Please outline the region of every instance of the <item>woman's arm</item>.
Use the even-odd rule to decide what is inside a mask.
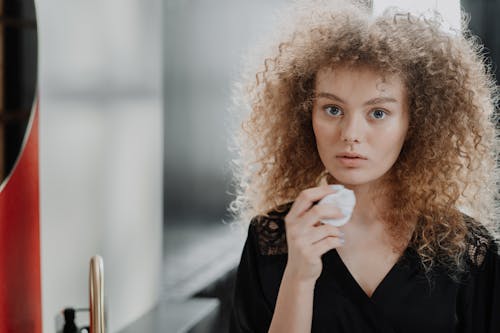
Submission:
[[[343,216],[337,207],[329,205],[313,205],[326,195],[332,193],[331,188],[324,186],[309,189],[304,191],[299,195],[285,218],[285,224],[288,252],[288,260],[281,283],[270,327],[269,333],[311,333],[312,321],[314,289],[316,282],[322,271],[322,263],[321,256],[328,251],[343,244],[342,234],[338,228],[327,224],[321,224],[317,222],[323,218],[338,218]]]
[[[296,278],[290,274],[289,275],[285,269],[285,273],[282,279],[274,313],[269,331],[269,333],[280,333],[284,332],[291,333],[298,333],[311,332],[312,319],[313,299],[315,281],[307,282]]]

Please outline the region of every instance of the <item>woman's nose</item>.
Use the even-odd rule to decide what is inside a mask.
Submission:
[[[341,140],[346,142],[353,143],[358,143],[362,141],[364,126],[363,120],[357,115],[346,115],[341,122]]]

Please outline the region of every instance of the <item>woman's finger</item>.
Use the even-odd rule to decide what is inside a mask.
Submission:
[[[334,237],[343,238],[344,234],[339,228],[328,224],[322,224],[316,227],[309,228],[307,232],[303,236],[306,242],[312,244],[316,243],[321,240],[327,237]]]
[[[292,221],[298,217],[304,214],[313,204],[321,199],[325,196],[329,194],[336,193],[337,191],[326,185],[324,186],[316,187],[307,189],[301,192],[292,205],[291,209],[288,213],[286,218]]]
[[[333,204],[323,204],[319,205],[315,205],[310,209],[302,216],[301,220],[304,226],[312,226],[316,225],[319,220],[324,219],[338,219],[344,217],[344,215],[339,207],[338,207]]]
[[[343,246],[344,244],[344,240],[343,238],[335,237],[327,237],[313,244],[311,251],[317,256],[321,256],[332,249]]]

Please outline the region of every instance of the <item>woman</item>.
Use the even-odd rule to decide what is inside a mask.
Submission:
[[[498,192],[496,173],[495,116],[496,89],[474,39],[463,34],[445,32],[437,19],[426,19],[390,12],[374,19],[363,6],[315,1],[304,5],[295,11],[308,13],[290,24],[294,29],[276,46],[276,54],[264,60],[264,66],[245,91],[252,111],[242,126],[239,194],[231,207],[240,218],[253,215],[237,275],[230,332],[384,332],[500,332],[500,261],[498,252],[495,196]],[[324,197],[335,192],[333,183],[354,191],[356,202],[348,223],[339,227],[320,222],[325,219],[340,219],[346,214],[335,204],[316,204]]]

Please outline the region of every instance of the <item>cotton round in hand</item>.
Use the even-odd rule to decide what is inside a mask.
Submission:
[[[331,185],[330,187],[335,190],[337,190],[337,192],[328,195],[322,198],[317,204],[335,204],[339,208],[340,208],[344,217],[337,219],[321,219],[320,221],[323,223],[332,225],[338,227],[346,224],[349,220],[356,202],[354,192],[346,188],[342,185]]]

